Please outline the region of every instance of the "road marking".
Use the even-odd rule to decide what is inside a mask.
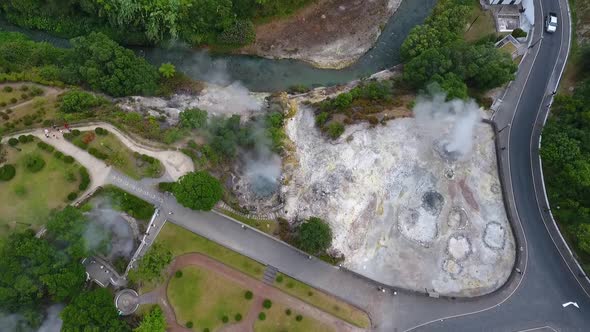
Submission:
[[[516,332],[528,332],[540,330],[549,330],[557,332],[558,331],[549,326],[540,326],[542,327],[537,327],[528,329],[515,331]]]
[[[579,309],[580,308],[578,304],[575,302],[568,302],[563,304],[562,303],[562,307],[564,307],[564,308],[570,305],[572,305]]]

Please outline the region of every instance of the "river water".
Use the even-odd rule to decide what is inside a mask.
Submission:
[[[401,44],[412,27],[423,22],[435,5],[436,0],[403,0],[395,14],[391,17],[374,46],[353,65],[340,70],[326,69],[318,69],[304,62],[296,60],[278,60],[242,55],[211,55],[206,51],[193,49],[179,45],[168,47],[144,48],[136,49],[137,53],[144,56],[149,61],[156,65],[166,62],[173,63],[177,69],[196,79],[221,84],[225,84],[235,81],[240,81],[249,89],[253,91],[277,91],[284,90],[293,85],[324,86],[337,84],[368,76],[376,72],[392,67],[400,62],[399,51]],[[0,28],[7,30],[21,32],[38,41],[46,41],[58,46],[64,47],[68,45],[67,40],[55,37],[43,32],[33,31],[12,26],[4,21],[0,21]]]

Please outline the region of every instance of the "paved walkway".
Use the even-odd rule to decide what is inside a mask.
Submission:
[[[204,255],[196,253],[177,256],[167,269],[166,273],[167,277],[167,283],[151,293],[157,294],[158,303],[163,304],[168,308],[165,311],[168,324],[176,330],[179,325],[184,331],[184,328],[177,323],[173,311],[168,304],[167,298],[164,294],[168,283],[176,271],[184,267],[193,265],[201,267],[214,272],[234,282],[244,288],[251,290],[254,294],[254,302],[248,314],[242,322],[224,327],[223,331],[250,331],[257,318],[258,313],[262,310],[262,301],[267,298],[274,302],[280,303],[305,316],[311,317],[327,325],[334,327],[335,331],[343,332],[352,331],[364,331],[294,297],[283,292],[278,289],[263,282],[246,275]]]

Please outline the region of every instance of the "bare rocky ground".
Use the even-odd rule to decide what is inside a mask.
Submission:
[[[413,118],[395,119],[382,126],[371,128],[363,124],[349,126],[337,142],[326,141],[315,127],[312,112],[304,107],[287,123],[287,132],[295,147],[295,155],[284,167],[285,216],[292,221],[314,216],[322,217],[330,223],[334,234],[333,249],[345,255],[344,267],[389,285],[422,291],[426,289],[450,296],[476,296],[488,293],[500,287],[509,276],[515,257],[514,240],[504,209],[497,172],[492,130],[488,125],[480,124],[476,126],[473,148],[469,154],[456,160],[444,154],[432,136],[433,132],[447,133],[447,127],[424,128]]]
[[[273,21],[256,27],[256,41],[238,51],[243,54],[250,54],[270,58],[285,58],[303,60],[317,67],[324,68],[339,69],[350,65],[371,48],[381,32],[383,26],[400,5],[401,0],[319,0],[287,18]]]

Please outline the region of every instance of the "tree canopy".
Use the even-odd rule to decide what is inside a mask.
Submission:
[[[186,207],[196,210],[203,210],[207,211],[212,209],[218,201],[222,198],[223,191],[219,181],[208,173],[203,171],[193,172],[183,175],[174,186],[173,193],[179,203]]]
[[[113,298],[110,292],[104,288],[98,288],[94,290],[83,292],[79,295],[63,309],[60,315],[63,321],[62,331],[96,331],[119,332],[129,331],[130,329],[126,322],[119,319],[119,315],[117,310],[114,305]]]
[[[316,255],[322,253],[330,247],[332,242],[332,232],[330,226],[320,218],[315,217],[311,217],[299,227],[296,239],[296,245],[302,250],[311,254]]]
[[[160,276],[162,271],[172,260],[172,253],[164,246],[158,243],[154,243],[146,254],[140,260],[137,267],[129,272],[129,279],[134,282],[157,280]]]
[[[149,313],[143,316],[142,320],[139,326],[132,331],[136,332],[162,332],[166,331],[167,326],[163,312],[159,306],[155,306],[155,307],[151,309]]]

